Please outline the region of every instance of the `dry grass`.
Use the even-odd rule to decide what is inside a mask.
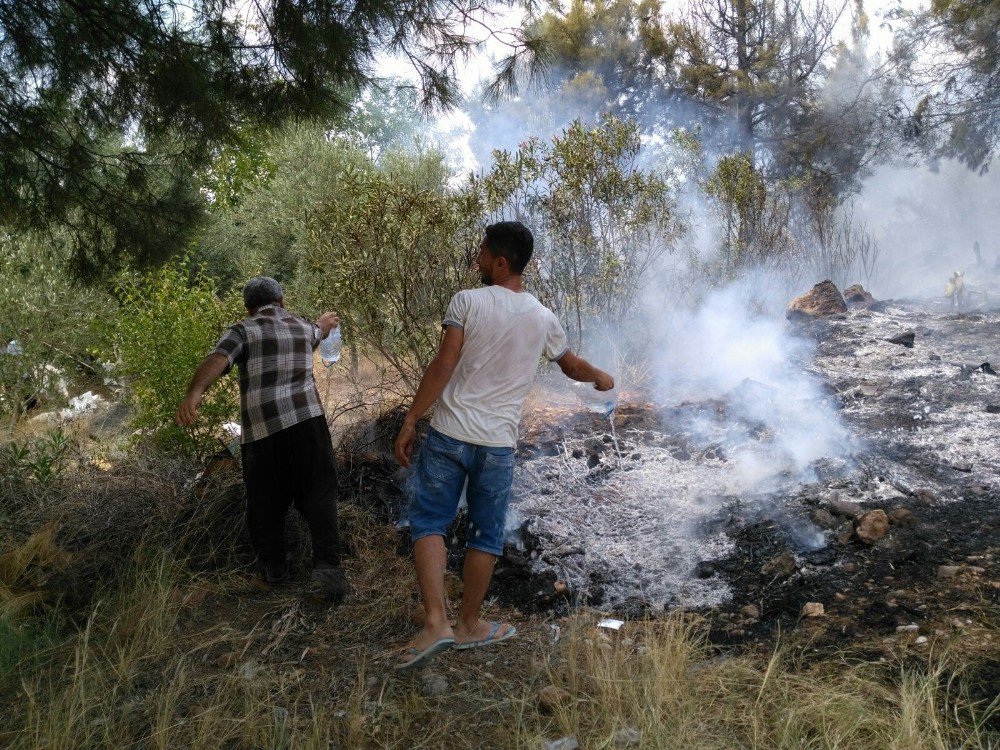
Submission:
[[[387,529],[351,512],[352,543],[373,545],[365,561],[354,560],[349,571],[359,593],[349,606],[330,612],[306,640],[324,649],[326,662],[290,659],[275,643],[281,623],[302,609],[295,598],[270,598],[264,616],[244,599],[240,607],[216,610],[208,627],[185,625],[186,599],[178,593],[207,583],[203,577],[194,580],[166,554],[141,552],[116,587],[102,591],[81,629],[47,654],[42,667],[22,676],[22,689],[3,718],[0,744],[12,748],[312,748],[541,748],[542,740],[574,735],[586,750],[617,747],[623,731],[639,738],[636,747],[717,750],[725,748],[938,750],[995,748],[999,739],[984,729],[985,707],[965,703],[946,654],[918,668],[886,665],[851,665],[842,660],[809,666],[780,651],[768,658],[714,654],[704,639],[704,623],[679,617],[627,625],[618,633],[598,629],[593,614],[582,612],[566,621],[556,647],[525,632],[518,657],[504,668],[505,651],[447,655],[433,666],[453,682],[450,694],[436,699],[422,696],[419,676],[394,676],[378,651],[398,637],[408,615],[412,582],[405,560],[393,564]],[[249,629],[235,663],[225,670],[213,665],[215,653],[232,645],[236,632]],[[565,689],[564,698],[546,712],[539,707],[537,691],[548,684]],[[207,582],[216,589],[236,585],[235,578],[217,577]],[[345,681],[328,676],[339,667]]]
[[[983,750],[1000,747],[1000,738],[986,730],[990,707],[972,705],[961,691],[960,662],[945,652],[917,664],[854,664],[843,658],[807,663],[789,649],[762,656],[717,653],[706,643],[706,623],[679,617],[627,625],[618,633],[598,629],[594,613],[580,612],[560,623],[562,636],[552,645],[550,623],[491,607],[489,617],[515,621],[522,636],[503,647],[442,655],[430,668],[448,679],[451,689],[441,697],[423,696],[421,676],[392,673],[393,647],[408,636],[415,583],[409,560],[396,554],[395,530],[355,504],[342,504],[344,545],[352,552],[345,564],[356,594],[336,610],[310,603],[297,588],[270,592],[249,591],[238,548],[242,511],[231,491],[239,476],[226,468],[199,485],[188,485],[191,468],[139,454],[111,469],[78,470],[24,505],[14,521],[37,532],[8,535],[0,556],[0,647],[5,632],[30,632],[47,610],[38,608],[65,567],[92,578],[87,598],[58,600],[60,635],[27,649],[15,679],[0,682],[0,698],[10,709],[0,715],[0,745],[15,750],[125,748],[251,749],[472,748],[540,750],[542,741],[574,735],[585,750],[620,747],[615,740],[636,736],[639,748],[818,750]],[[548,685],[566,690],[563,698],[544,710],[537,692]]]
[[[964,698],[947,657],[935,658],[919,669],[876,664],[856,665],[833,661],[808,668],[780,650],[769,658],[711,656],[698,626],[676,618],[641,624],[611,637],[579,622],[559,654],[546,663],[547,680],[566,689],[566,698],[558,703],[544,732],[529,729],[518,739],[518,747],[537,747],[541,735],[573,735],[584,748],[612,748],[618,732],[635,734],[641,747],[710,750],[729,748],[816,748],[831,749],[944,750],[948,748],[996,748],[1000,737],[988,733],[983,724],[993,707],[973,706]]]

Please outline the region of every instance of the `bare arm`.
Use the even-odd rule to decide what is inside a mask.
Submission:
[[[457,364],[464,340],[464,330],[454,326],[448,326],[445,331],[437,354],[425,372],[418,387],[413,403],[404,420],[395,444],[395,454],[398,462],[405,467],[409,467],[414,444],[416,422],[434,403],[440,396],[451,377]]]
[[[562,372],[571,379],[580,382],[588,382],[593,383],[598,391],[604,391],[611,390],[614,386],[614,380],[609,374],[597,368],[586,360],[568,350],[563,356],[556,360]]]
[[[204,395],[215,381],[225,372],[228,365],[227,357],[218,353],[208,354],[199,365],[194,374],[185,396],[179,406],[175,415],[175,422],[181,426],[189,426],[195,421],[197,410]]]

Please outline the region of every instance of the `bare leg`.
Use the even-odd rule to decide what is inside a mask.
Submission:
[[[480,620],[481,609],[493,572],[496,556],[470,547],[466,553],[463,574],[463,595],[455,631],[456,643],[485,639],[491,630],[490,624]],[[503,635],[511,626],[502,626],[497,635]]]
[[[441,638],[455,637],[446,615],[444,588],[444,577],[446,565],[446,551],[443,537],[435,535],[419,538],[414,545],[414,560],[426,617],[424,627],[407,646],[423,650]]]

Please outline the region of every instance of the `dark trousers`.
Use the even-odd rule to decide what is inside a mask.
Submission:
[[[340,566],[340,550],[337,512],[337,468],[330,435],[324,416],[316,416],[264,438],[242,445],[243,476],[247,494],[247,523],[252,544],[260,561],[273,571],[283,570],[286,563],[284,533],[286,513],[293,503],[306,520],[310,531],[314,566]]]

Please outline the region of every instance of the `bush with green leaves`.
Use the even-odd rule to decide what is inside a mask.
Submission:
[[[57,234],[46,236],[36,233],[0,233],[0,295],[4,301],[0,308],[0,422],[10,428],[23,418],[30,407],[50,409],[64,405],[67,389],[77,382],[88,387],[102,382],[103,374],[94,352],[98,336],[94,322],[112,306],[111,297],[99,288],[84,286],[72,280],[66,270],[68,251]]]
[[[491,220],[508,219],[523,221],[535,233],[535,253],[529,269],[528,285],[561,316],[577,349],[584,343],[586,320],[621,321],[633,313],[658,259],[670,250],[685,227],[678,217],[672,187],[663,176],[639,166],[641,143],[636,123],[609,117],[591,128],[577,121],[547,143],[534,137],[522,144],[516,152],[496,151],[491,171],[472,184]]]
[[[202,456],[223,448],[221,424],[238,418],[238,384],[234,376],[222,377],[206,396],[201,405],[197,422],[192,428],[181,428],[174,424],[173,416],[197,366],[214,345],[225,328],[240,319],[242,304],[236,295],[218,296],[214,285],[204,274],[190,272],[186,262],[164,267],[141,277],[125,277],[116,288],[120,307],[109,326],[110,342],[130,387],[130,397],[135,409],[135,426],[155,434],[157,440],[166,447]]]
[[[346,336],[379,353],[394,369],[406,390],[413,391],[436,350],[440,335],[440,324],[452,294],[477,282],[471,266],[481,235],[480,225],[481,207],[475,195],[447,188],[451,175],[439,153],[429,152],[413,155],[396,152],[363,169],[348,169],[339,176],[337,190],[314,213],[299,261],[300,269],[296,284],[300,297],[311,301],[315,309],[334,309],[341,314]]]

